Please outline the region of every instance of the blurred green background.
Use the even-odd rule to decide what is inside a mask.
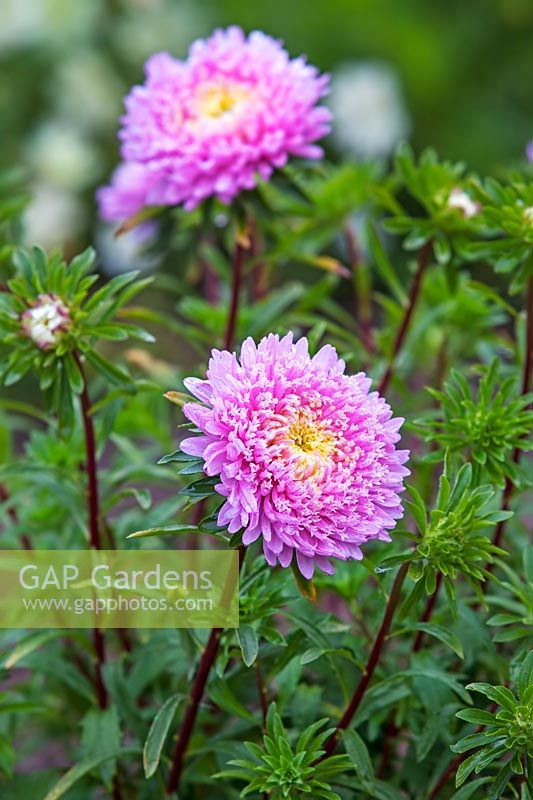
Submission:
[[[335,158],[344,150],[350,157],[388,156],[397,139],[407,134],[417,149],[432,143],[443,156],[467,161],[473,169],[498,172],[504,166],[523,164],[525,143],[533,135],[531,77],[533,70],[533,0],[270,0],[264,3],[247,0],[21,0],[0,0],[0,125],[2,166],[21,163],[28,168],[34,200],[27,217],[28,239],[49,246],[59,244],[77,247],[97,235],[94,189],[108,178],[118,156],[116,134],[123,93],[142,78],[143,61],[154,51],[165,49],[181,57],[194,37],[208,35],[214,27],[236,23],[248,30],[258,28],[283,39],[293,56],[303,52],[321,69],[345,76],[333,106],[342,130],[328,142],[329,155]]]

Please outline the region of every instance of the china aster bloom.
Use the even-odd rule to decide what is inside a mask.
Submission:
[[[60,340],[62,333],[69,328],[70,320],[70,315],[69,311],[60,298],[50,292],[49,294],[39,294],[36,303],[30,308],[24,311],[21,316],[22,329],[25,335],[32,339],[39,348],[45,350],[52,349]]]
[[[475,201],[463,190],[459,187],[454,187],[448,197],[447,204],[449,208],[458,210],[466,219],[470,219],[480,213],[482,207],[479,203]]]
[[[257,345],[250,337],[243,343],[239,359],[233,352],[213,350],[205,380],[187,378],[184,385],[200,401],[184,405],[184,413],[202,433],[181,442],[183,452],[203,459],[205,474],[221,478],[215,490],[227,499],[218,514],[218,523],[232,533],[244,529],[243,544],[248,545],[260,538],[268,564],[289,567],[295,554],[301,574],[310,578],[316,566],[329,574],[333,572],[329,559],[362,559],[361,545],[372,539],[390,540],[388,532],[403,514],[399,495],[403,488],[408,451],[397,449],[402,418],[393,418],[391,408],[377,392],[370,392],[371,380],[363,373],[345,375],[345,364],[329,344],[311,358],[306,337],[294,342],[291,332],[282,339],[271,333]]]
[[[185,61],[178,60],[165,53],[154,54],[146,63],[146,84],[134,88],[126,99],[120,134],[123,160],[140,166],[139,182],[132,190],[130,206],[126,201],[121,171],[100,198],[105,216],[118,219],[124,205],[130,214],[145,205],[183,205],[189,211],[211,195],[228,204],[240,191],[255,188],[258,178],[266,180],[291,157],[319,158],[323,151],[314,143],[329,132],[330,110],[316,104],[327,92],[328,76],[322,75],[302,57],[291,60],[279,41],[257,31],[247,36],[237,26],[217,31],[207,39],[195,41]],[[116,203],[111,202],[114,192],[118,198]]]

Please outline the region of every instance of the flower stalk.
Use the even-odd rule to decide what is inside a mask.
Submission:
[[[210,673],[216,659],[223,630],[215,627],[211,632],[197,669],[191,689],[183,720],[176,744],[173,760],[167,783],[167,796],[177,791],[183,770],[184,760]],[[236,240],[232,266],[232,279],[230,308],[224,340],[225,349],[231,349],[233,345],[236,327],[242,282],[244,259],[244,252],[243,242]],[[245,548],[241,546],[239,550],[239,572],[244,560]]]
[[[345,244],[349,262],[352,270],[353,282],[356,295],[356,312],[361,332],[361,343],[368,354],[372,356],[376,353],[376,349],[373,332],[372,310],[369,275],[367,267],[363,259],[355,234],[350,225],[346,224],[343,229]]]
[[[80,402],[85,438],[87,483],[87,505],[90,543],[93,548],[97,550],[101,549],[99,517],[99,503],[96,446],[94,427],[90,410],[90,401],[87,386],[87,381],[84,368],[78,353],[74,353],[75,360],[83,380],[83,389],[80,395]],[[101,709],[107,708],[108,702],[107,694],[103,678],[103,668],[106,662],[105,645],[102,631],[96,626],[93,630],[93,642],[95,654],[95,682],[98,704]]]
[[[418,301],[422,285],[423,277],[431,256],[433,244],[431,240],[424,244],[419,253],[417,264],[404,314],[394,340],[392,353],[387,367],[378,387],[379,394],[385,393],[392,377],[397,358],[407,335],[414,311]]]
[[[321,761],[331,756],[335,749],[343,730],[347,729],[356,713],[372,678],[383,651],[387,637],[391,627],[394,615],[400,600],[402,587],[409,568],[408,563],[403,563],[399,569],[393,584],[385,610],[382,622],[366,665],[353,695],[351,701],[336,728],[324,745],[324,752]]]
[[[214,665],[219,649],[221,637],[225,629],[221,628],[212,628],[206,646],[202,654],[191,688],[181,727],[176,744],[172,764],[167,783],[166,795],[172,795],[177,791],[183,770],[184,760],[190,739],[192,735],[199,709],[211,670]],[[244,562],[245,548],[241,546],[239,550],[239,573]]]
[[[232,273],[231,290],[230,309],[224,339],[224,349],[231,350],[233,346],[237,322],[239,303],[243,277],[244,254],[245,250],[242,242],[236,241],[232,263]]]

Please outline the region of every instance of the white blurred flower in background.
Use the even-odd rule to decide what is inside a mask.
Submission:
[[[24,215],[24,238],[27,245],[37,244],[46,249],[61,248],[79,233],[85,222],[84,210],[82,204],[73,192],[43,181],[33,184],[31,191],[32,199]]]
[[[41,0],[1,0],[2,22],[0,29],[0,48],[13,49],[44,41],[51,38],[58,39],[63,42],[71,36],[81,33],[86,35],[95,22],[102,9],[102,0]]]
[[[341,65],[333,74],[329,102],[333,115],[333,138],[339,149],[363,160],[390,155],[397,145],[408,136],[411,128],[410,118],[404,100],[400,80],[395,70],[384,62],[349,62]]]
[[[65,119],[74,121],[85,129],[106,130],[114,129],[122,111],[125,88],[117,75],[112,63],[97,51],[88,48],[77,49],[60,60],[57,66],[55,75],[49,86],[51,100],[57,109],[59,116]]]
[[[71,123],[60,119],[54,119],[40,125],[34,132],[27,145],[27,161],[39,177],[51,183],[69,190],[79,190],[93,184],[100,175],[102,170],[98,150],[82,131]]]
[[[137,66],[155,52],[168,51],[177,57],[184,56],[191,42],[208,31],[212,26],[210,14],[205,6],[196,0],[182,0],[179,4],[161,0],[122,0],[122,13],[116,23],[115,34],[115,43],[124,59]]]
[[[2,7],[2,23],[0,27],[0,49],[14,48],[31,44],[38,39],[45,19],[44,10],[42,4],[33,0],[3,0]]]
[[[146,248],[154,237],[157,230],[156,223],[146,222],[133,229],[116,237],[116,225],[101,224],[96,232],[95,241],[95,247],[102,269],[107,275],[111,276],[134,270],[138,270],[142,272],[150,272],[155,270],[161,261],[161,256],[146,252]]]

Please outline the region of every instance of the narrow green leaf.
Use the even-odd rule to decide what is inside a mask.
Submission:
[[[5,661],[3,666],[7,669],[10,669],[28,655],[48,642],[54,639],[64,636],[64,631],[60,630],[48,630],[41,633],[33,634],[24,640],[15,647]]]
[[[182,696],[177,694],[168,698],[158,711],[152,722],[143,750],[143,764],[145,775],[147,779],[153,776],[157,770],[160,761],[161,755],[171,724],[181,700]]]
[[[236,629],[236,634],[242,654],[244,663],[248,667],[252,666],[256,659],[257,658],[259,646],[257,633],[254,628],[249,625],[242,625]]]
[[[437,639],[450,648],[462,659],[464,656],[462,645],[457,636],[447,629],[439,625],[432,623],[426,623],[420,622],[409,627],[413,630],[421,631]]]
[[[175,524],[177,525],[172,525],[137,531],[128,535],[126,538],[133,539],[143,538],[168,534],[200,533],[202,532],[197,526],[182,524]]]
[[[363,782],[373,787],[375,779],[372,763],[366,745],[360,736],[353,729],[348,729],[343,732],[343,739],[346,751],[357,773]]]
[[[136,755],[140,752],[139,748],[131,747],[118,750],[97,758],[81,761],[64,774],[54,786],[46,795],[44,800],[58,800],[81,779],[107,761],[129,755]]]

